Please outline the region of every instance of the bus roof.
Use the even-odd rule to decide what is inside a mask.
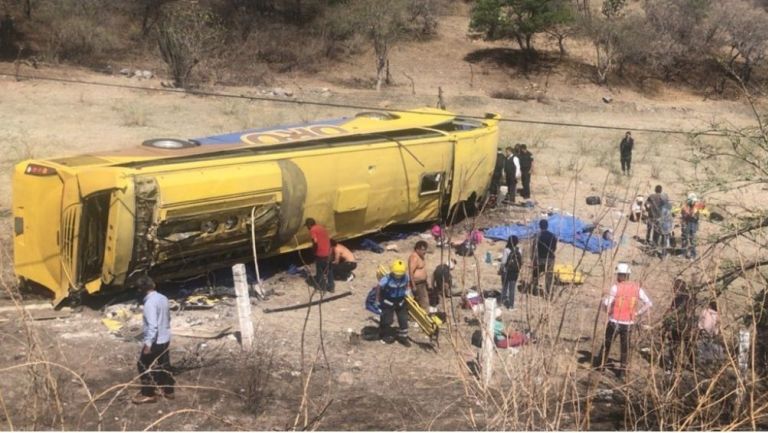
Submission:
[[[339,135],[354,135],[433,126],[453,120],[455,115],[446,111],[430,108],[421,109],[405,112],[375,111],[361,112],[352,117],[344,117],[297,124],[254,129],[198,138],[191,140],[202,145],[267,145],[310,140]]]

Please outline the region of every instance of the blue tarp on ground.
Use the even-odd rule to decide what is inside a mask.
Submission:
[[[578,217],[559,214],[553,214],[547,218],[549,223],[549,230],[557,236],[560,242],[572,244],[576,247],[594,253],[598,253],[604,250],[612,248],[614,245],[613,241],[603,239],[602,233],[592,233],[594,226],[577,218]],[[516,224],[504,226],[497,226],[484,230],[485,236],[492,239],[505,241],[512,235],[517,235],[520,240],[533,237],[539,230],[539,221],[538,219],[527,225]]]

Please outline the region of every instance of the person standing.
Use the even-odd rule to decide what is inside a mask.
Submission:
[[[521,195],[525,200],[530,199],[531,193],[530,186],[533,162],[535,160],[525,144],[520,144],[519,149],[518,156],[520,167],[522,187]]]
[[[631,135],[631,132],[627,131],[624,138],[621,140],[619,148],[620,152],[620,159],[622,171],[623,174],[629,175],[630,173],[632,154],[634,144],[634,140]]]
[[[407,294],[409,283],[409,279],[407,273],[406,265],[403,261],[398,259],[393,261],[390,267],[390,273],[384,276],[379,282],[376,287],[376,301],[380,306],[381,310],[379,334],[381,339],[387,344],[391,344],[396,340],[404,346],[409,347],[410,343],[408,339],[408,309],[405,300]],[[399,327],[396,339],[391,333],[391,326],[396,315]]]
[[[506,159],[504,165],[504,170],[506,178],[507,189],[507,194],[504,200],[504,204],[515,204],[515,199],[517,180],[521,176],[519,160],[511,146],[507,146],[505,150]]]
[[[502,287],[502,292],[501,297],[502,301],[502,305],[508,309],[514,309],[515,297],[515,293],[517,282],[522,264],[522,256],[519,246],[518,248],[519,238],[513,234],[509,238],[503,253],[499,271],[501,277]]]
[[[315,256],[316,274],[314,278],[315,284],[315,289],[323,291],[334,292],[335,286],[332,267],[330,265],[332,260],[330,238],[325,228],[319,224],[312,218],[305,219],[305,225],[309,231],[313,244],[313,251]]]
[[[685,359],[684,353],[688,348],[687,342],[691,340],[694,306],[695,302],[690,295],[686,282],[682,278],[677,278],[673,284],[673,293],[674,297],[670,306],[664,316],[663,323],[663,333],[662,340],[664,344],[665,353],[662,359],[665,363],[665,367],[670,368],[675,366],[678,359]]]
[[[491,180],[490,191],[489,195],[493,198],[493,203],[497,202],[495,198],[499,195],[499,190],[502,180],[502,176],[504,168],[506,158],[501,148],[497,148],[496,160]]]
[[[628,263],[619,263],[616,268],[617,282],[610,289],[608,295],[602,302],[609,316],[606,327],[604,343],[594,361],[594,365],[599,369],[604,369],[610,350],[613,338],[618,333],[620,337],[621,349],[620,361],[621,366],[618,372],[618,377],[623,377],[628,365],[628,355],[630,344],[631,329],[636,319],[646,313],[652,306],[652,302],[643,289],[638,283],[629,281],[631,270]],[[638,303],[642,303],[641,307],[637,309]]]
[[[654,193],[649,195],[645,202],[644,207],[647,215],[646,222],[647,229],[646,233],[645,242],[647,246],[657,247],[661,245],[661,224],[662,210],[669,205],[669,199],[666,193],[664,193],[661,185],[656,185],[654,189]]]
[[[356,277],[353,271],[357,266],[355,256],[348,248],[332,239],[330,241],[332,252],[332,257],[331,268],[335,280],[351,282]]]
[[[541,273],[545,273],[545,293],[548,298],[552,296],[553,272],[555,261],[555,255],[558,243],[558,239],[553,233],[548,230],[548,222],[545,218],[539,221],[540,232],[537,235],[533,243],[532,254],[533,268],[531,286],[534,294],[539,293],[538,286]]]
[[[157,292],[155,283],[149,276],[143,275],[136,280],[136,288],[143,294],[143,342],[137,366],[142,386],[140,392],[131,399],[134,404],[154,403],[158,394],[170,399],[175,398],[174,389],[175,381],[170,372],[170,363],[169,348],[171,336],[170,313],[167,297]]]
[[[687,199],[681,208],[682,247],[685,252],[685,258],[693,260],[696,258],[696,237],[699,225],[699,220],[701,212],[704,208],[704,204],[700,202],[696,194],[692,192],[688,194]]]
[[[426,269],[425,256],[428,245],[426,241],[418,240],[414,246],[414,250],[411,254],[408,260],[408,271],[410,283],[410,287],[413,293],[415,299],[419,305],[425,312],[429,311],[428,278]]]

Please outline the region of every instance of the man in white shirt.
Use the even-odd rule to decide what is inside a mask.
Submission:
[[[613,285],[603,303],[609,316],[606,328],[604,344],[594,361],[595,367],[602,370],[605,366],[615,334],[619,334],[621,342],[621,367],[618,371],[617,376],[622,377],[627,367],[631,328],[636,318],[647,312],[653,304],[643,289],[637,283],[629,281],[631,270],[627,263],[619,263],[616,268],[617,283]],[[642,301],[642,306],[637,310],[638,301]]]
[[[137,365],[142,385],[140,392],[131,399],[134,404],[154,403],[157,399],[156,394],[161,395],[168,399],[175,398],[174,389],[175,380],[170,372],[169,346],[171,338],[170,311],[167,297],[157,292],[154,281],[148,276],[144,275],[138,278],[135,284],[138,290],[144,293],[143,320],[143,342],[139,360]]]

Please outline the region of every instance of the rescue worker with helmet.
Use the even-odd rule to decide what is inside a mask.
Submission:
[[[696,258],[696,237],[699,225],[700,214],[705,208],[704,203],[700,201],[698,196],[692,192],[688,194],[686,202],[681,206],[682,246],[685,252],[685,258],[693,260]]]
[[[411,346],[408,336],[408,309],[405,300],[409,285],[409,279],[407,273],[407,264],[402,260],[398,259],[393,261],[390,267],[390,273],[381,278],[376,288],[376,299],[380,306],[381,310],[379,335],[381,339],[388,344],[392,343],[396,340],[401,344],[407,347]],[[396,338],[392,336],[391,327],[396,314],[399,327]]]
[[[628,263],[619,263],[616,268],[617,283],[613,285],[603,303],[609,315],[608,322],[606,327],[604,344],[597,356],[593,359],[594,366],[601,370],[604,369],[606,361],[609,355],[613,338],[618,332],[621,342],[621,354],[620,359],[621,367],[618,371],[617,377],[622,377],[627,368],[631,329],[635,319],[648,311],[653,303],[638,283],[629,281],[631,270]],[[638,301],[642,302],[642,306],[637,310]]]

